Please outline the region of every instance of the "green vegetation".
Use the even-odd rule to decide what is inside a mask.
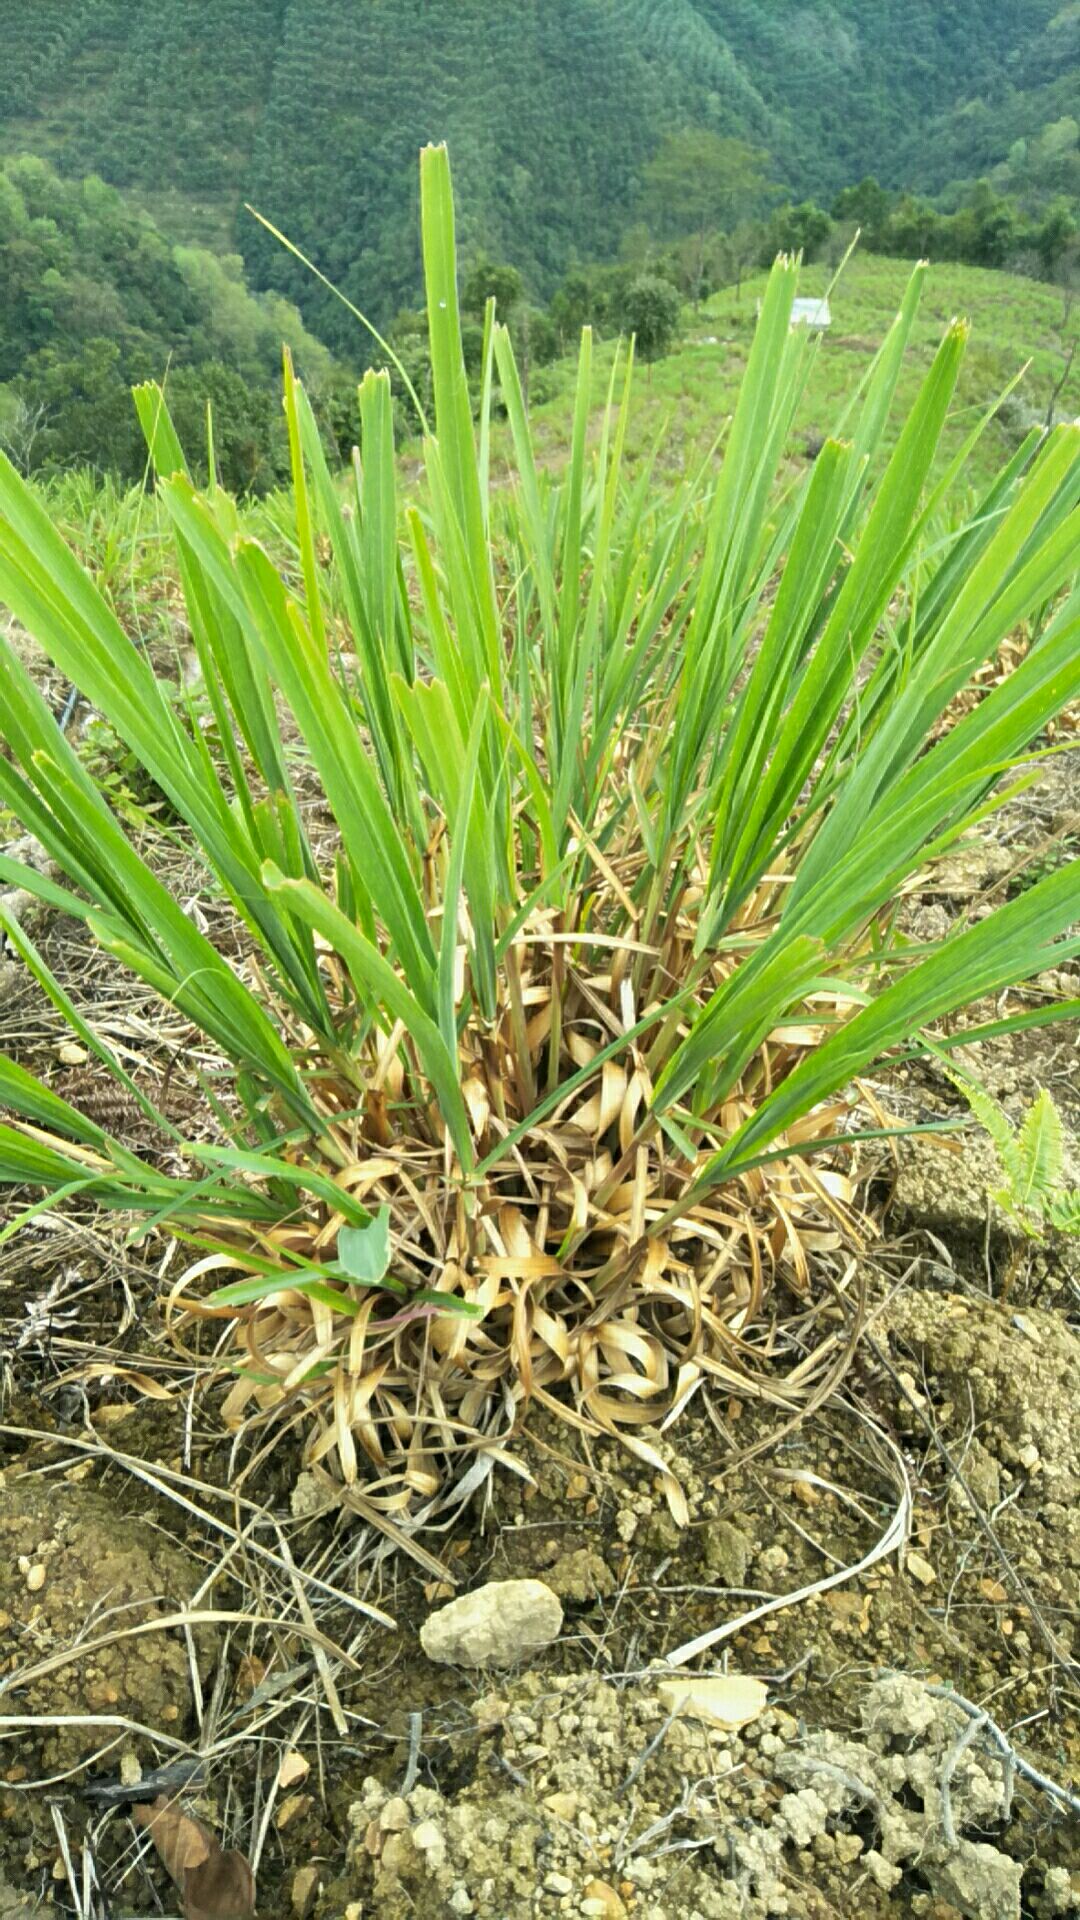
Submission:
[[[537,376],[591,324],[598,336],[636,330],[641,357],[662,358],[680,332],[673,290],[693,308],[787,252],[836,265],[858,225],[865,251],[1010,269],[1074,289],[1080,276],[1080,123],[1066,105],[1080,73],[1080,6],[1028,0],[1019,11],[976,0],[942,9],[931,0],[812,0],[796,9],[753,0],[462,0],[89,0],[45,0],[5,21],[0,116],[0,218],[0,443],[24,472],[87,466],[133,480],[145,457],[126,389],[168,370],[169,401],[194,459],[210,402],[220,475],[234,491],[266,492],[288,474],[277,392],[281,342],[290,344],[332,449],[350,452],[355,368],[400,362],[399,425],[415,432],[431,380],[415,213],[415,150],[429,138],[449,138],[456,156],[461,212],[466,363],[477,401],[487,294],[510,326],[527,396],[546,397],[559,381]],[[348,303],[391,336],[392,355],[379,354]]]
[[[426,149],[421,172],[432,400],[421,486],[400,498],[389,376],[371,369],[360,388],[361,453],[347,510],[304,390],[285,367],[296,551],[282,572],[223,491],[193,485],[160,388],[137,394],[216,740],[128,637],[26,482],[0,460],[0,597],[118,735],[185,827],[242,938],[240,967],[207,939],[129,839],[10,643],[0,642],[0,799],[47,850],[59,879],[0,857],[0,879],[83,921],[93,939],[199,1029],[224,1062],[217,1143],[187,1147],[68,998],[27,934],[6,916],[10,940],[97,1057],[170,1139],[167,1159],[135,1154],[14,1061],[0,1061],[0,1177],[118,1210],[187,1240],[194,1258],[172,1312],[209,1321],[208,1349],[235,1332],[230,1419],[261,1422],[300,1399],[314,1410],[313,1456],[336,1452],[349,1480],[366,1450],[383,1494],[426,1500],[444,1456],[494,1436],[528,1397],[570,1386],[591,1426],[615,1431],[681,1495],[636,1426],[677,1408],[697,1361],[754,1365],[753,1329],[778,1270],[802,1280],[803,1238],[843,1214],[843,1181],[812,1157],[844,1134],[851,1079],[936,1024],[1079,952],[1080,861],[927,951],[893,936],[896,903],[911,876],[996,805],[1003,776],[1080,688],[1080,428],[1028,435],[968,506],[964,488],[986,422],[972,411],[954,453],[944,443],[968,346],[966,325],[947,321],[928,366],[900,398],[926,276],[915,271],[893,325],[808,467],[786,458],[815,343],[790,324],[797,269],[781,261],[769,277],[722,451],[667,487],[625,469],[632,417],[631,366],[614,356],[602,417],[592,415],[592,338],[582,338],[565,467],[552,474],[531,428],[509,332],[487,320],[480,392],[502,391],[509,474],[490,485],[491,414],[473,420],[456,292],[453,211],[445,150]],[[944,732],[939,719],[1008,635],[1038,615],[1038,637],[1016,669]],[[303,772],[337,826],[313,840]]]
[[[644,218],[661,238],[682,225],[699,234],[702,208],[683,214],[684,199],[711,203],[710,225],[729,230],[759,210],[764,180],[794,201],[830,205],[838,192],[873,171],[895,190],[915,185],[936,193],[1001,167],[1024,210],[1076,191],[1080,13],[1072,0],[1028,0],[1009,8],[990,0],[808,0],[798,7],[768,0],[376,0],[47,0],[6,9],[0,91],[0,151],[37,151],[76,175],[100,174],[150,209],[168,234],[243,255],[254,286],[284,291],[320,337],[342,354],[356,351],[346,312],[241,211],[251,201],[308,253],[357,305],[381,322],[416,298],[420,274],[415,232],[415,151],[427,138],[447,138],[458,160],[464,256],[482,249],[516,264],[533,300],[544,300],[573,263],[613,256],[625,232]]]
[[[1049,1091],[1042,1089],[1015,1129],[999,1104],[971,1076],[960,1073],[947,1060],[942,1063],[951,1080],[964,1095],[973,1115],[990,1137],[1003,1181],[989,1196],[1029,1238],[1042,1238],[1048,1229],[1080,1235],[1080,1190],[1066,1185],[1064,1137],[1061,1119]]]
[[[287,472],[287,453],[277,397],[282,343],[288,341],[316,390],[325,384],[333,367],[330,354],[306,332],[298,313],[278,295],[253,294],[245,284],[241,261],[199,248],[171,246],[146,213],[134,210],[117,190],[92,177],[76,182],[62,180],[44,161],[26,157],[0,165],[0,247],[4,268],[0,289],[0,443],[24,472],[84,464],[131,479],[143,472],[146,454],[129,394],[134,381],[168,376],[170,403],[193,448],[205,444],[205,407],[212,402],[219,471],[230,488],[262,490]]]
[[[985,486],[1031,426],[1044,422],[1055,389],[1059,416],[1080,414],[1080,367],[1075,360],[1062,387],[1077,318],[1059,289],[1008,274],[947,264],[930,267],[898,382],[898,415],[911,405],[947,324],[958,313],[971,319],[971,337],[943,432],[943,451],[958,451],[977,417],[1027,368],[1021,382],[967,459],[965,471],[971,484]],[[759,274],[737,296],[732,288],[717,294],[684,321],[679,345],[654,365],[639,394],[627,432],[625,457],[631,470],[641,470],[662,435],[661,469],[669,480],[708,456],[735,405],[753,339],[757,306],[768,282]],[[833,326],[811,349],[804,388],[788,433],[788,457],[800,465],[820,444],[872,364],[911,275],[910,263],[855,253],[832,295]],[[571,431],[575,389],[574,363],[564,360],[544,371],[543,394],[533,409],[533,433],[544,464],[562,464]],[[595,400],[598,406],[617,350],[610,340],[596,350]],[[802,292],[824,294],[834,274],[821,262],[803,271]],[[583,284],[577,313],[587,316],[593,302]],[[883,448],[893,445],[895,427],[886,427]],[[495,440],[496,457],[502,457],[503,436]]]

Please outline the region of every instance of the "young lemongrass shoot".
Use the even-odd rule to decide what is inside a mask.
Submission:
[[[795,1405],[828,1389],[851,1342],[819,1308],[858,1229],[845,1151],[856,1081],[934,1026],[1080,951],[1080,862],[1063,868],[929,952],[895,935],[896,903],[915,875],[997,804],[1015,765],[1080,688],[1080,428],[1033,438],[969,512],[946,514],[984,420],[949,466],[939,459],[968,329],[950,325],[906,419],[895,423],[897,381],[924,283],[921,267],[862,388],[809,472],[794,474],[785,453],[814,342],[790,323],[798,266],[776,262],[736,408],[713,459],[674,487],[623,468],[634,356],[623,350],[599,399],[585,333],[566,466],[554,474],[538,460],[509,333],[489,314],[478,423],[462,357],[449,160],[434,147],[420,161],[433,399],[420,485],[402,488],[388,375],[369,371],[358,394],[359,453],[346,483],[329,468],[308,398],[285,361],[298,562],[284,577],[222,490],[195,488],[159,389],[137,393],[218,752],[190,726],[26,485],[0,464],[0,598],[162,790],[203,866],[207,893],[236,923],[229,956],[210,940],[130,841],[10,644],[0,644],[0,799],[48,854],[50,877],[2,856],[0,878],[84,923],[88,940],[158,993],[233,1075],[196,1148],[136,1154],[12,1061],[0,1067],[0,1177],[50,1197],[76,1193],[192,1250],[167,1312],[183,1350],[232,1367],[226,1419],[251,1428],[308,1410],[307,1450],[396,1510],[428,1511],[443,1486],[495,1457],[531,1401],[626,1441],[682,1502],[653,1435],[702,1382]],[[513,479],[488,486],[494,387],[504,401]],[[1009,639],[1036,636],[976,703],[956,701]],[[26,937],[17,950],[59,1006],[66,993]],[[317,837],[297,782],[323,809]],[[99,1041],[102,1072],[126,1072]]]

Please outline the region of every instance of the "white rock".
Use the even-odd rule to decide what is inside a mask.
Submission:
[[[881,1853],[875,1850],[869,1850],[864,1857],[864,1863],[879,1888],[887,1894],[903,1879],[903,1870],[885,1859]]]
[[[1023,1865],[987,1843],[975,1843],[962,1838],[944,1860],[930,1868],[929,1875],[934,1891],[952,1903],[967,1920],[1021,1920],[1021,1883]]]
[[[559,1895],[566,1895],[573,1891],[573,1881],[569,1876],[553,1870],[545,1876],[544,1886],[546,1890]]]
[[[768,1690],[763,1682],[751,1676],[730,1674],[715,1677],[683,1676],[661,1681],[657,1689],[661,1701],[671,1711],[730,1730],[738,1729],[757,1718],[767,1705]]]
[[[421,1629],[420,1638],[425,1655],[434,1662],[478,1668],[508,1666],[557,1639],[562,1629],[563,1609],[558,1597],[543,1583],[532,1578],[490,1583],[461,1596],[431,1614]]]

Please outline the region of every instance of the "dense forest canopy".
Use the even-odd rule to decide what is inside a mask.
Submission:
[[[130,383],[168,371],[175,407],[197,427],[212,399],[225,478],[237,488],[270,486],[285,468],[277,390],[282,340],[294,347],[331,440],[352,444],[356,370],[374,350],[352,315],[248,210],[256,207],[386,332],[419,390],[429,379],[416,204],[416,152],[426,141],[448,140],[455,160],[460,250],[480,289],[491,279],[529,378],[588,321],[603,331],[632,329],[654,355],[678,332],[679,308],[787,250],[813,258],[836,241],[839,258],[857,225],[874,252],[945,257],[1059,279],[1077,268],[1080,192],[1080,0],[648,0],[79,0],[0,0],[0,445],[29,471],[84,462],[134,476],[144,456],[128,395]],[[481,350],[483,298],[475,300],[465,334],[471,369]]]
[[[133,382],[167,378],[172,401],[195,425],[192,444],[198,445],[206,399],[214,399],[227,478],[239,488],[264,483],[273,477],[278,407],[269,396],[280,375],[282,343],[288,341],[315,388],[326,383],[333,365],[329,351],[308,333],[297,311],[279,294],[251,292],[239,257],[170,243],[148,215],[95,175],[69,182],[35,156],[0,162],[0,441],[24,466],[98,464],[107,449],[108,464],[127,475],[140,470],[146,456],[129,396]]]
[[[825,200],[871,171],[888,186],[940,190],[959,177],[1019,166],[1080,92],[1080,7],[1071,0],[803,0],[364,0],[79,0],[1,0],[0,149],[38,151],[71,175],[93,173],[134,192],[171,233],[241,252],[255,284],[287,293],[326,340],[343,348],[354,338],[349,320],[242,210],[254,202],[364,307],[383,319],[416,294],[415,151],[429,138],[449,139],[454,154],[465,241],[516,262],[535,294],[547,296],[572,261],[609,255],[642,210],[648,164],[671,125],[702,127],[766,150],[776,182],[793,200]]]

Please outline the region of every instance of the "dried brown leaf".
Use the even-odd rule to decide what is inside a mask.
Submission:
[[[152,1804],[133,1809],[134,1824],[146,1828],[171,1879],[183,1897],[184,1920],[253,1920],[255,1909],[255,1881],[248,1861],[236,1850],[223,1850],[216,1837],[205,1824],[183,1810],[178,1803],[161,1794]]]
[[[217,1844],[202,1823],[185,1813],[180,1805],[163,1794],[149,1805],[137,1806],[132,1813],[135,1824],[148,1830],[165,1868],[177,1886],[183,1889],[183,1878],[188,1869],[200,1866],[209,1858],[212,1844]]]

